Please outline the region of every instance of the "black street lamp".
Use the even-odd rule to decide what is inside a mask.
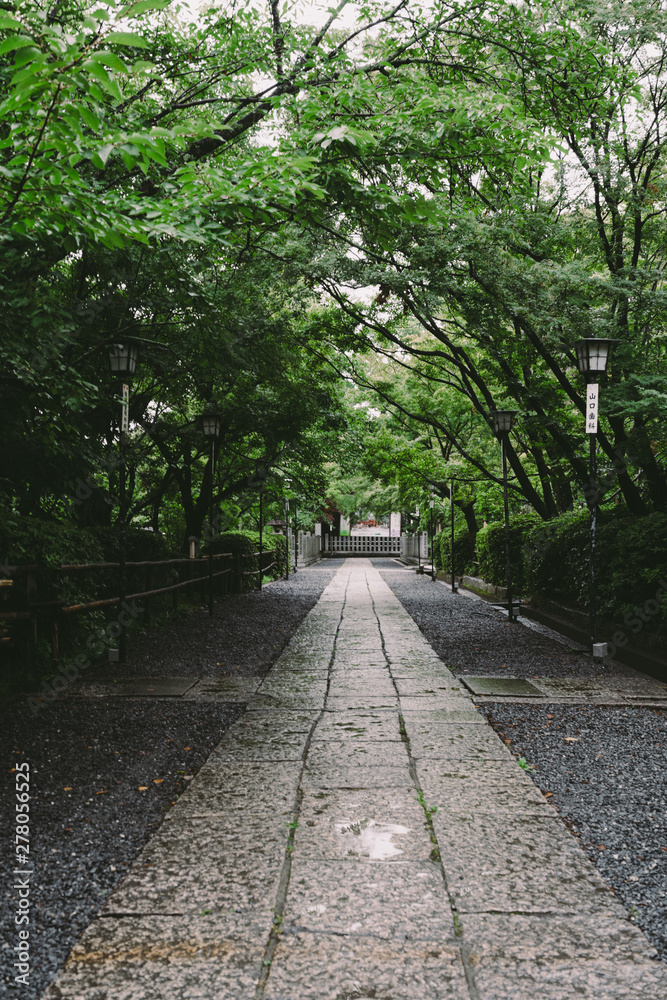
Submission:
[[[285,505],[286,547],[286,580],[289,580],[289,563],[290,557],[289,534],[289,498],[285,497]]]
[[[450,525],[451,529],[450,538],[450,551],[451,573],[451,588],[452,594],[458,593],[458,584],[455,579],[454,554],[455,528],[454,488],[454,478],[450,483]]]
[[[507,597],[508,615],[510,622],[515,621],[512,592],[511,561],[511,552],[509,526],[509,516],[506,447],[509,434],[515,417],[518,411],[508,410],[495,410],[490,413],[492,421],[493,433],[501,444],[504,497],[505,544],[506,556]]]
[[[436,573],[434,553],[434,486],[430,485],[430,500],[429,504],[430,508],[430,525],[429,529],[430,535],[431,561],[431,577],[432,583],[436,578]]]
[[[606,654],[606,643],[596,644],[596,531],[598,510],[597,467],[598,398],[599,392],[598,377],[605,372],[612,348],[621,341],[605,338],[583,338],[575,344],[578,370],[586,380],[586,397],[585,408],[586,432],[589,436],[589,482],[587,497],[590,515],[590,571],[589,594],[589,629],[591,653],[592,658],[603,658]]]
[[[125,604],[127,587],[126,551],[126,435],[129,429],[129,384],[125,381],[136,373],[138,354],[138,344],[131,340],[109,345],[109,362],[112,373],[120,379],[121,413],[119,444],[119,473],[120,477],[119,506],[119,605],[122,613]],[[119,625],[120,629],[118,654],[119,662],[124,663],[126,659],[127,645],[127,634],[123,615],[119,615]]]
[[[213,617],[213,484],[215,464],[215,445],[220,436],[221,428],[221,419],[212,406],[208,406],[201,417],[202,433],[209,442],[210,449],[209,456],[209,529],[208,552],[208,593],[209,617]]]
[[[417,507],[416,512],[418,520],[417,528],[417,532],[418,564],[418,573],[421,574],[421,532],[420,528],[421,524],[421,518],[420,507]]]
[[[262,466],[258,466],[256,473],[256,480],[259,484],[259,560],[258,564],[259,590],[262,591],[263,563],[263,498],[268,471]]]

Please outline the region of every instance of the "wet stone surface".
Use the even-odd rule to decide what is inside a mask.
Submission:
[[[442,875],[438,865],[431,862],[411,862],[387,864],[371,861],[359,863],[310,860],[297,856],[292,865],[288,898],[283,925],[287,933],[301,930],[402,940],[454,941],[454,930],[451,911],[443,886]]]
[[[400,944],[393,940],[356,938],[300,932],[281,936],[272,965],[264,1000],[347,1000],[372,998],[380,1000],[470,1000],[459,950],[456,945],[427,942],[411,942]]]
[[[630,970],[640,1000],[664,1000],[665,970],[558,816],[548,797],[517,764],[514,739],[485,725],[484,715],[437,657],[367,560],[348,560],[260,690],[250,698],[248,714],[231,727],[180,799],[73,953],[50,998],[115,1000],[131,993],[152,997],[159,981],[162,996],[179,1000],[209,995],[229,1000],[498,1000],[567,1000],[580,995],[606,1000],[629,996]],[[544,737],[572,756],[581,737],[548,733]],[[343,639],[339,649],[333,625],[344,606]],[[323,659],[332,650],[329,698]],[[328,631],[318,639],[317,615],[321,615]],[[392,662],[382,661],[381,633]],[[596,936],[607,951],[595,955]],[[308,667],[311,649],[319,666]]]

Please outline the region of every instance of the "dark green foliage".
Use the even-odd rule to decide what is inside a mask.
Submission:
[[[600,614],[618,622],[648,601],[655,601],[663,580],[667,581],[667,514],[658,511],[638,520],[623,511],[615,515],[601,515],[597,533],[597,566],[598,610]],[[588,609],[590,536],[589,517],[585,514],[560,518],[533,529],[527,537],[524,552],[528,590],[533,594],[584,610]],[[661,629],[667,625],[667,606],[663,603],[644,623],[644,627]]]
[[[475,541],[472,535],[466,532],[455,536],[454,543],[454,567],[456,575],[472,574],[476,571],[475,554]],[[436,537],[435,554],[437,568],[446,573],[451,573],[451,534],[447,531],[443,531]]]
[[[168,559],[176,553],[170,553],[165,538],[159,533],[133,526],[128,526],[126,530],[126,560],[131,561],[155,561]],[[117,526],[109,527],[96,527],[81,530],[81,534],[86,534],[96,539],[102,547],[104,557],[104,561],[118,561],[119,533]]]
[[[479,576],[494,585],[505,586],[507,581],[505,538],[504,522],[493,522],[481,530],[477,536],[477,553],[479,564]],[[524,590],[526,584],[524,562],[524,542],[528,531],[541,521],[535,514],[523,514],[513,518],[510,525],[510,537],[512,580],[514,593],[519,594]]]
[[[242,569],[246,574],[243,579],[242,592],[254,589],[258,587],[258,557],[252,555],[259,551],[259,533],[254,531],[223,532],[206,542],[202,549],[202,555],[207,556],[209,546],[213,553],[230,553],[235,557],[242,557]],[[274,561],[274,551],[278,550],[277,565],[271,568],[264,576],[270,579],[277,579],[285,574],[286,544],[286,537],[265,531],[263,535],[263,567],[267,566]]]

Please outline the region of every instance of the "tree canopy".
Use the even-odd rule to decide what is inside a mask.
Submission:
[[[140,341],[142,362],[132,395],[131,502],[134,515],[157,527],[176,504],[186,536],[201,531],[211,468],[195,419],[207,403],[220,409],[224,428],[216,472],[216,503],[235,505],[258,466],[293,471],[309,494],[326,495],[327,462],[358,474],[344,446],[360,438],[377,505],[397,502],[412,510],[420,482],[447,496],[451,478],[467,484],[457,498],[470,527],[494,510],[493,492],[499,481],[498,452],[490,432],[490,410],[505,406],[521,411],[508,451],[515,502],[551,519],[583,503],[586,475],[582,389],[571,346],[581,337],[606,336],[620,340],[602,392],[601,448],[605,499],[640,515],[666,507],[667,374],[664,361],[665,143],[667,16],[659,0],[602,4],[589,0],[395,2],[341,3],[309,19],[308,9],[267,0],[229,0],[198,11],[164,0],[133,3],[25,0],[0,11],[0,284],[3,302],[0,412],[5,457],[0,485],[7,508],[42,518],[69,517],[64,499],[91,476],[114,506],[116,472],[107,458],[118,420],[117,390],[106,373],[105,349],[122,338]],[[353,381],[370,407],[363,435],[345,386]]]

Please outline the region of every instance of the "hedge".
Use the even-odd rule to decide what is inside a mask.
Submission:
[[[661,589],[661,580],[667,582],[667,513],[655,512],[641,518],[637,518],[622,510],[613,514],[602,513],[599,520],[596,541],[597,597],[598,613],[620,623],[627,615],[632,616],[648,602],[656,603],[656,596]],[[535,528],[527,535],[524,551],[527,585],[531,594],[584,610],[588,607],[590,532],[588,515],[565,516]],[[664,602],[642,621],[652,629],[667,629],[667,606]]]
[[[475,554],[475,538],[466,531],[456,536],[454,540],[454,563],[455,573],[459,576],[470,573],[474,573],[476,569]],[[436,535],[435,553],[436,567],[446,573],[451,574],[451,534],[445,530]]]
[[[488,582],[498,586],[506,586],[507,570],[504,522],[491,522],[477,534],[477,553],[479,566],[478,571],[480,577]],[[525,549],[526,538],[529,532],[541,523],[538,515],[530,513],[513,517],[510,524],[510,549],[513,590],[515,594],[522,594],[526,586]]]
[[[235,531],[222,533],[207,541],[202,548],[202,555],[207,556],[209,549],[215,554],[229,552],[234,555],[249,556],[259,550],[259,531]],[[276,550],[276,566],[263,575],[273,579],[278,579],[286,573],[287,539],[282,535],[263,532],[264,566],[273,561],[272,551]],[[243,569],[255,575],[243,577],[242,592],[258,588],[258,557],[243,560]]]

